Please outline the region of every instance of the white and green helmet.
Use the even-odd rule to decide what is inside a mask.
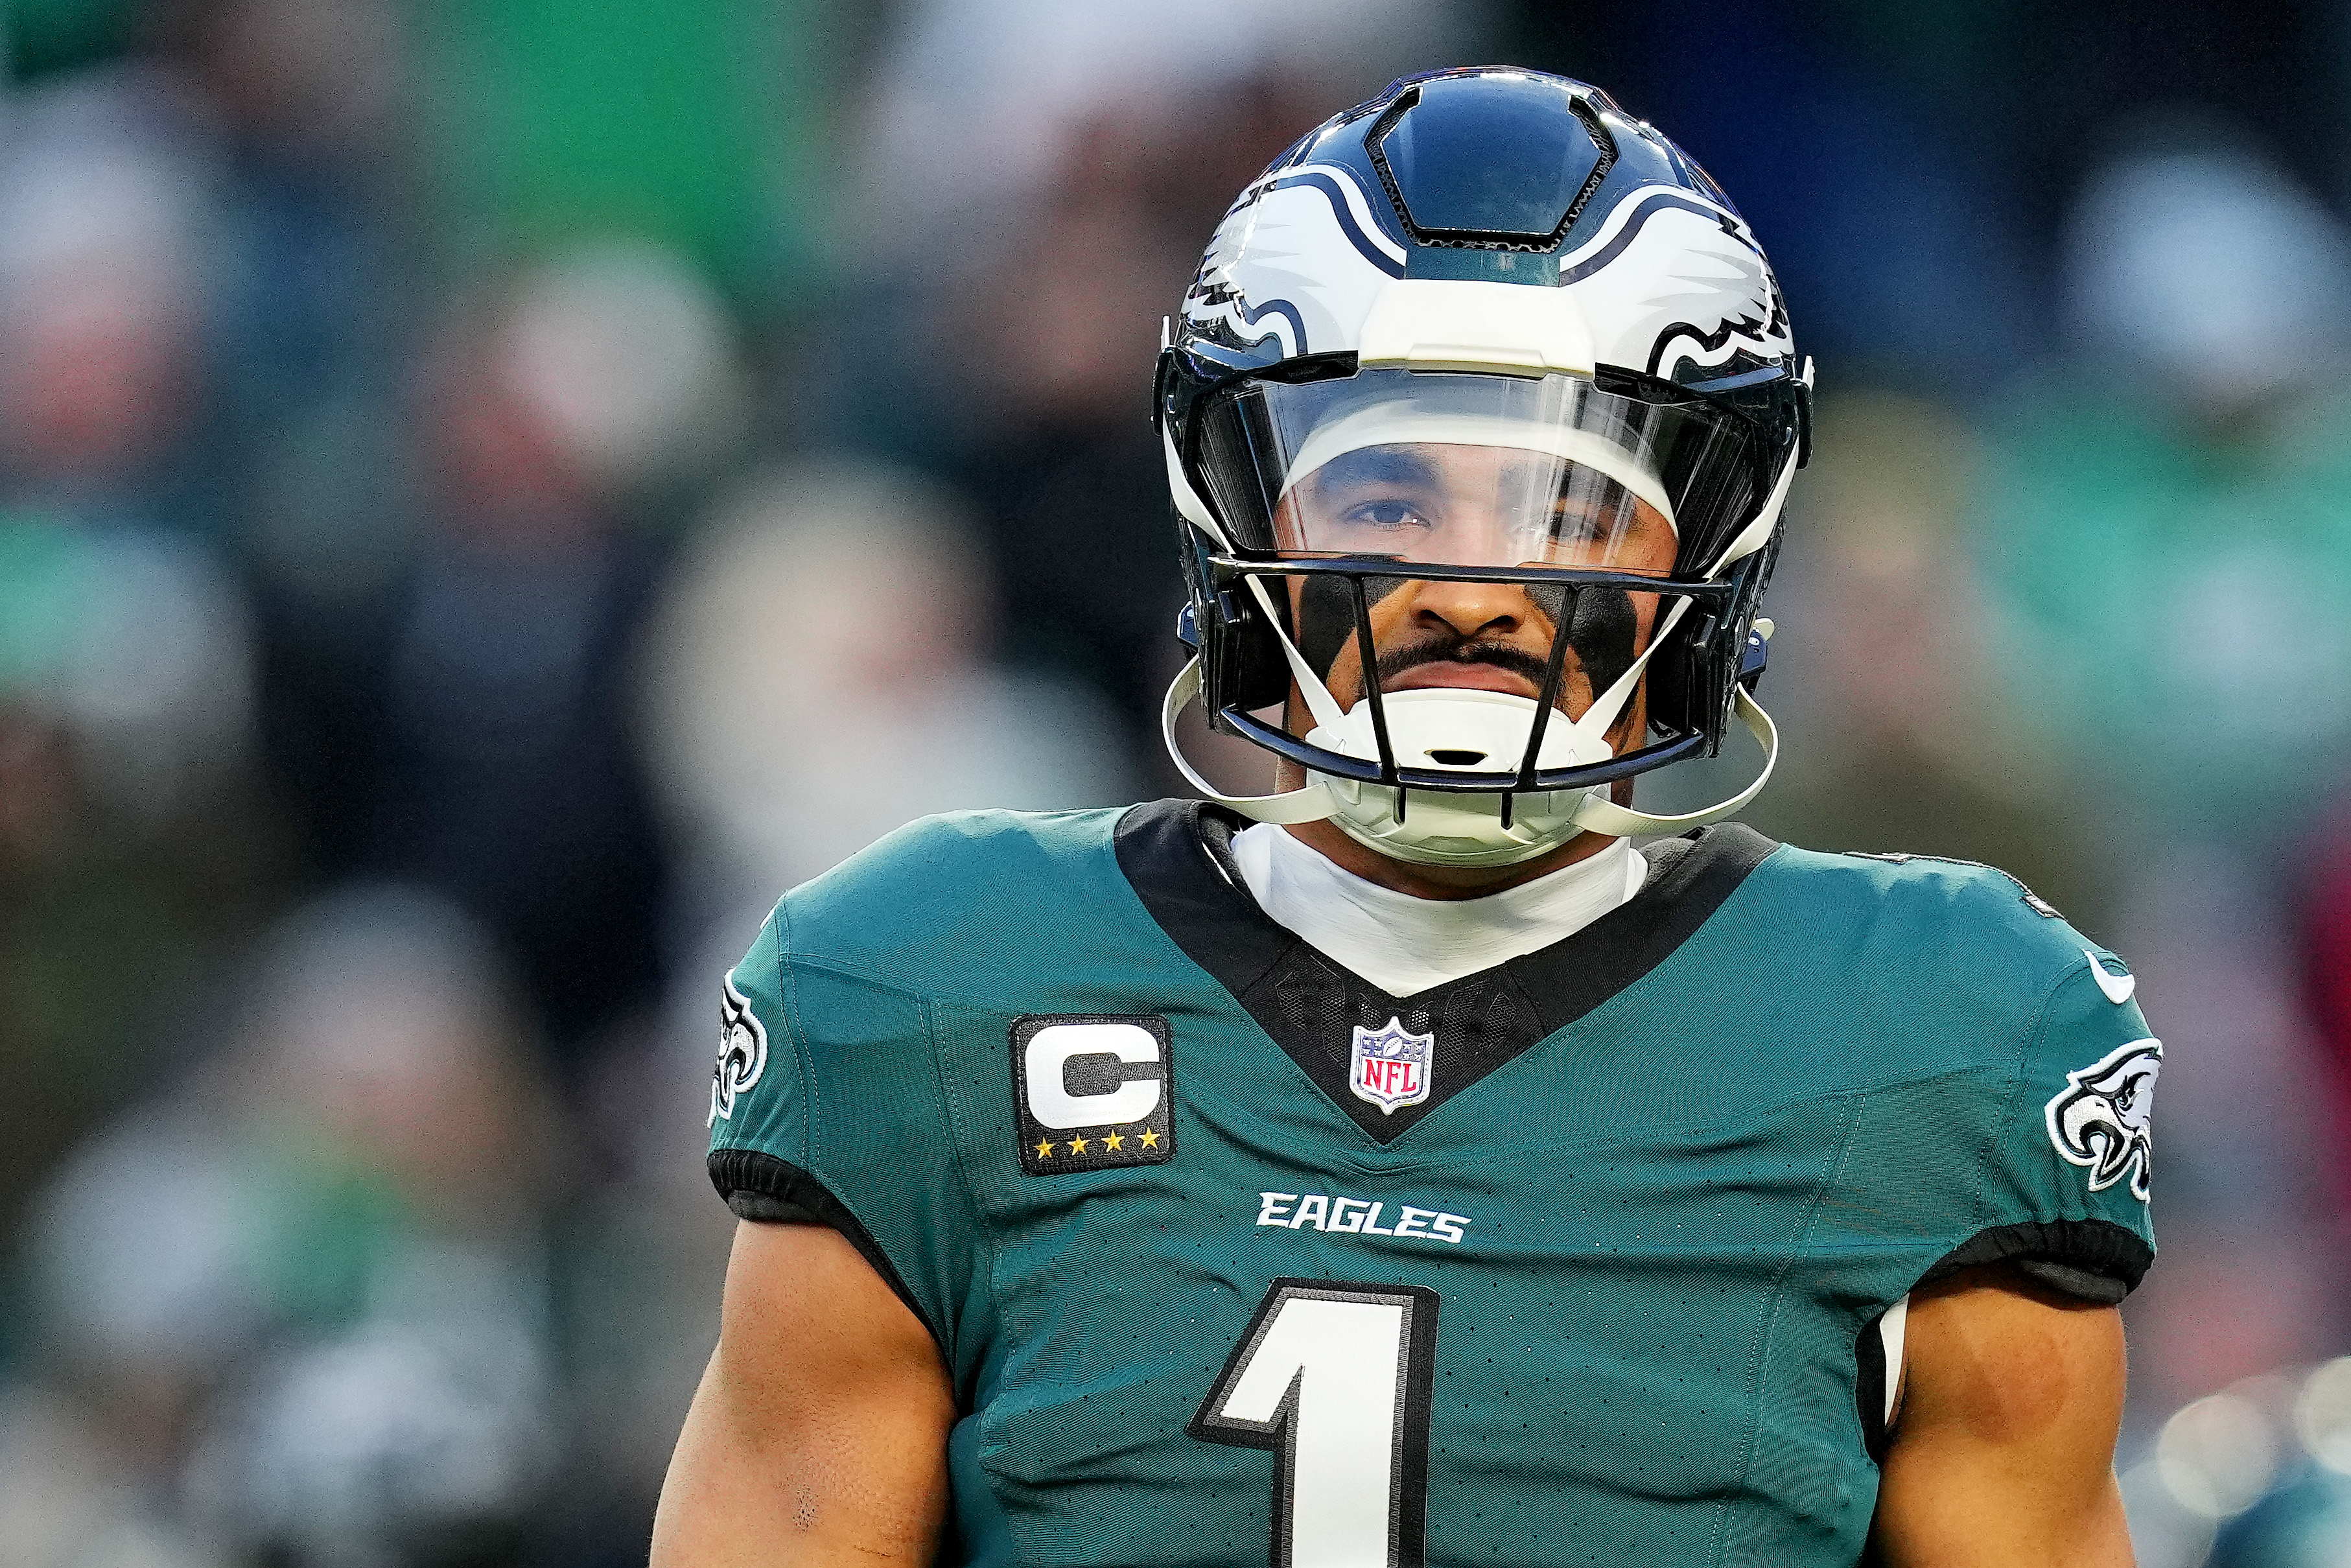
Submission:
[[[1805,458],[1811,372],[1798,362],[1779,286],[1753,235],[1717,185],[1678,148],[1586,83],[1521,69],[1476,67],[1407,78],[1310,132],[1246,188],[1217,227],[1161,357],[1155,400],[1192,591],[1182,632],[1197,654],[1170,691],[1165,717],[1170,752],[1204,793],[1262,821],[1330,821],[1382,852],[1423,864],[1495,865],[1524,861],[1587,831],[1615,834],[1677,831],[1730,815],[1768,779],[1777,738],[1750,693],[1765,648],[1755,623],[1792,476]],[[1405,581],[1521,583],[1552,626],[1537,697],[1453,687],[1382,692],[1372,608]],[[1615,780],[1718,750],[1734,717],[1765,747],[1763,773],[1731,800],[1682,817],[1653,817],[1613,801]],[[1202,780],[1175,746],[1175,716],[1196,696],[1215,723],[1302,767],[1306,786],[1272,796],[1229,797]],[[1434,464],[1478,486],[1475,529],[1438,527],[1435,506],[1398,500]],[[1341,658],[1354,658],[1362,697],[1344,712],[1326,684]],[[1303,737],[1262,710],[1296,700],[1312,722]],[[1636,649],[1635,596],[1655,606],[1647,644]],[[1645,697],[1647,735],[1626,735],[1625,718]]]

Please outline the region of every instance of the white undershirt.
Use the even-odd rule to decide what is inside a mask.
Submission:
[[[1401,998],[1562,941],[1628,901],[1638,892],[1649,868],[1626,840],[1616,840],[1594,855],[1513,888],[1461,901],[1427,899],[1382,887],[1345,871],[1278,825],[1258,823],[1232,839],[1233,856],[1250,893],[1270,917],[1350,971]]]

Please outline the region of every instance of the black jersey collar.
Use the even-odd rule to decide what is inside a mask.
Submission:
[[[1249,894],[1230,852],[1231,835],[1246,821],[1228,810],[1196,800],[1168,800],[1136,806],[1121,820],[1113,837],[1118,863],[1152,916],[1184,952],[1220,983],[1276,1043],[1376,1143],[1390,1143],[1440,1104],[1643,977],[1685,943],[1778,844],[1743,826],[1729,823],[1646,846],[1650,873],[1635,897],[1558,944],[1400,999],[1340,966],[1270,919]],[[1347,1082],[1354,1030],[1378,1030],[1391,1021],[1436,1037],[1438,1058],[1427,1100],[1387,1113],[1350,1092]]]

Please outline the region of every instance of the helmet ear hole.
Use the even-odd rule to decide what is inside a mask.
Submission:
[[[1236,666],[1232,690],[1240,707],[1255,710],[1280,704],[1287,700],[1291,674],[1274,634],[1259,618],[1236,630]]]
[[[1689,722],[1696,695],[1692,690],[1698,664],[1691,653],[1702,629],[1712,626],[1714,618],[1705,617],[1698,627],[1682,624],[1668,632],[1667,643],[1652,658],[1646,671],[1646,721],[1655,729],[1670,732],[1687,731],[1696,727]]]
[[[1209,714],[1227,705],[1252,711],[1282,704],[1290,693],[1290,673],[1277,634],[1252,592],[1241,588],[1219,593],[1213,606],[1204,605],[1199,620],[1206,634],[1202,653]],[[1289,609],[1281,593],[1269,592],[1279,615]]]

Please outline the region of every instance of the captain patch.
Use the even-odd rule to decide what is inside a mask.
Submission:
[[[1156,1015],[1031,1015],[1014,1020],[1009,1032],[1020,1166],[1026,1175],[1036,1176],[1164,1163],[1174,1155],[1172,1036],[1166,1019]]]

